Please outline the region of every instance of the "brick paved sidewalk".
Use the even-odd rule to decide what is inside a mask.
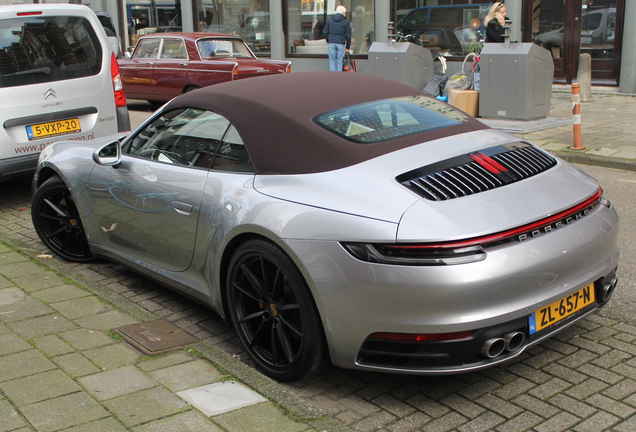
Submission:
[[[206,358],[205,354],[229,365],[233,360],[201,344],[154,356],[143,355],[121,339],[112,329],[155,318],[152,314],[120,299],[120,304],[133,312],[128,313],[112,305],[80,285],[26,256],[0,243],[0,431],[80,432],[161,431],[197,432],[232,431],[240,432],[261,431],[314,431],[302,418],[292,418],[292,413],[241,383],[228,369],[218,367]],[[261,391],[271,385],[277,393],[276,384],[254,373]],[[317,426],[325,426],[324,421],[316,421]],[[229,369],[240,370],[235,364]]]

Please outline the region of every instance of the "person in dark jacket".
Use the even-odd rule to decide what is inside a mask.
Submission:
[[[504,42],[504,38],[503,35],[505,31],[504,27],[509,19],[506,15],[507,10],[505,4],[496,1],[492,6],[489,12],[485,17],[484,22],[486,25],[486,42]]]
[[[351,27],[349,21],[345,18],[346,8],[341,5],[336,7],[335,14],[328,19],[323,31],[323,35],[328,44],[328,52],[330,64],[330,71],[342,71],[343,59],[345,52],[350,50],[351,40]]]

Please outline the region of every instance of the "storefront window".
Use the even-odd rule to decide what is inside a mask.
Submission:
[[[182,30],[181,21],[182,14],[181,13],[180,2],[173,0],[136,0],[126,2],[128,22],[129,45],[134,47],[140,36],[160,32],[178,32]]]
[[[288,26],[287,30],[288,42],[287,53],[315,55],[327,55],[327,43],[323,36],[324,23],[335,13],[335,8],[339,5],[344,5],[347,10],[346,17],[352,26],[352,35],[351,48],[354,54],[367,54],[370,46],[374,39],[374,0],[288,0],[286,13]]]
[[[197,23],[195,27],[198,31],[228,34],[241,37],[257,55],[271,53],[271,45],[269,0],[198,0]]]
[[[403,9],[398,9],[398,21],[396,25],[396,30],[405,36],[406,40],[413,41],[444,56],[464,56],[475,49],[475,44],[481,44],[484,40],[486,27],[483,22],[492,3],[477,0],[472,2],[461,1],[445,2],[435,2],[435,4],[424,4],[420,1],[412,1],[413,9],[406,11],[407,2],[403,0],[399,5]]]

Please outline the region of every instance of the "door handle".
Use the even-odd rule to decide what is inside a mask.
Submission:
[[[189,65],[186,63],[179,63],[180,66],[186,67]]]
[[[194,207],[190,204],[181,202],[173,202],[172,205],[176,212],[183,215],[190,215]]]

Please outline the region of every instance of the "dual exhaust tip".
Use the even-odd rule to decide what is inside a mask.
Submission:
[[[480,350],[480,354],[491,359],[499,356],[505,351],[512,352],[516,351],[522,347],[525,339],[524,333],[519,331],[507,333],[500,337],[490,338],[483,344]]]

